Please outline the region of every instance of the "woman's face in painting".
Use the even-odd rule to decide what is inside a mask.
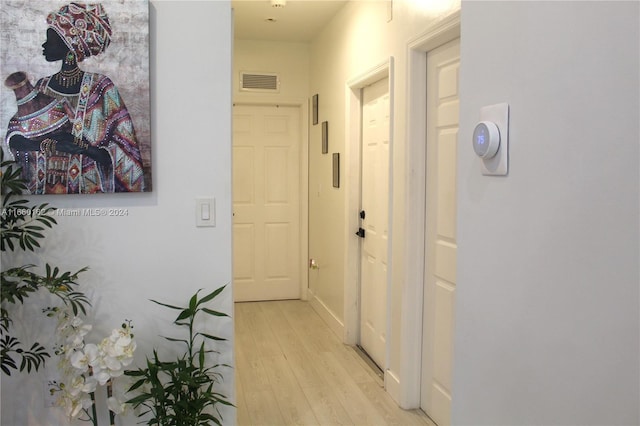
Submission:
[[[42,44],[43,50],[43,54],[48,62],[53,62],[64,59],[65,56],[69,49],[68,47],[61,38],[56,31],[51,28],[47,28],[47,37],[46,41]]]

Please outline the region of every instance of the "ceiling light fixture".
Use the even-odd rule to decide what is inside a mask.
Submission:
[[[286,6],[286,0],[270,0],[271,2],[271,6],[275,8],[282,8]]]

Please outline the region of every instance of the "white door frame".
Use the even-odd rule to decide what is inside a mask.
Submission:
[[[302,300],[308,300],[308,220],[308,191],[309,169],[309,101],[300,99],[252,99],[243,97],[243,98],[233,102],[233,105],[242,105],[249,106],[253,105],[266,106],[291,106],[300,108],[300,135],[301,139],[300,154],[300,221],[300,266],[300,296]]]
[[[392,167],[393,161],[394,85],[393,56],[383,62],[348,81],[346,87],[346,111],[345,124],[346,134],[344,174],[345,178],[346,215],[345,222],[345,273],[344,280],[345,284],[344,303],[344,343],[354,345],[359,342],[360,324],[359,280],[360,272],[360,239],[355,234],[360,225],[359,214],[361,203],[361,156],[362,122],[361,117],[362,102],[361,89],[386,77],[389,79],[390,116],[389,135],[390,141],[389,164],[389,200],[392,200],[393,188],[393,178]],[[385,360],[387,364],[389,359],[389,341],[391,318],[387,315],[386,333],[387,337]],[[388,253],[391,253],[392,233],[392,215],[391,202],[389,202],[389,228]],[[391,296],[391,255],[389,259],[387,275],[387,294]],[[390,307],[391,297],[387,297],[387,312],[391,312]],[[388,365],[380,367],[386,372]]]
[[[400,338],[400,380],[396,395],[392,395],[403,409],[420,408],[422,352],[422,328],[425,250],[426,186],[426,145],[427,125],[426,120],[427,90],[426,85],[427,53],[432,50],[448,42],[460,37],[460,12],[457,11],[433,26],[407,44],[408,68],[407,93],[407,131],[406,166],[405,229],[412,231],[405,234],[404,280],[400,328],[403,332]]]

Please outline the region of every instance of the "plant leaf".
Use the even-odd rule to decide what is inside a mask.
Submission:
[[[138,388],[144,384],[147,380],[145,379],[140,379],[131,386],[128,390],[130,392]]]
[[[198,302],[198,306],[207,302],[213,299],[219,294],[226,288],[226,284],[211,293],[205,296]]]
[[[177,322],[181,320],[183,320],[192,316],[193,312],[193,310],[191,309],[184,309],[179,315],[176,319],[175,322]]]
[[[206,338],[217,341],[226,341],[227,339],[200,332],[196,334],[199,335],[200,335]]]
[[[204,340],[201,344],[201,346],[199,352],[199,364],[201,370],[205,364],[205,353]]]
[[[188,341],[184,339],[173,338],[164,336],[165,339],[169,341],[176,342],[182,342],[188,344]]]
[[[221,317],[226,317],[230,316],[228,314],[216,311],[206,308],[202,308],[202,311],[205,312],[210,315]]]
[[[185,308],[181,307],[179,307],[171,305],[156,301],[157,300],[150,299],[150,301],[159,305],[167,307],[171,309],[177,310],[181,310]]]
[[[200,290],[198,290],[191,298],[189,302],[189,310],[193,311],[196,309],[197,305],[197,300],[198,302],[197,296]]]

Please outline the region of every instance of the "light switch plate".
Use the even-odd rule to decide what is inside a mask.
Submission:
[[[196,207],[195,211],[196,215],[196,227],[216,227],[215,202],[215,198],[211,197],[197,197],[196,200]]]
[[[496,124],[500,133],[500,145],[496,155],[488,159],[480,159],[481,167],[481,171],[483,175],[508,175],[509,143],[509,105],[506,103],[497,104],[483,107],[480,110],[480,121],[489,121]]]

